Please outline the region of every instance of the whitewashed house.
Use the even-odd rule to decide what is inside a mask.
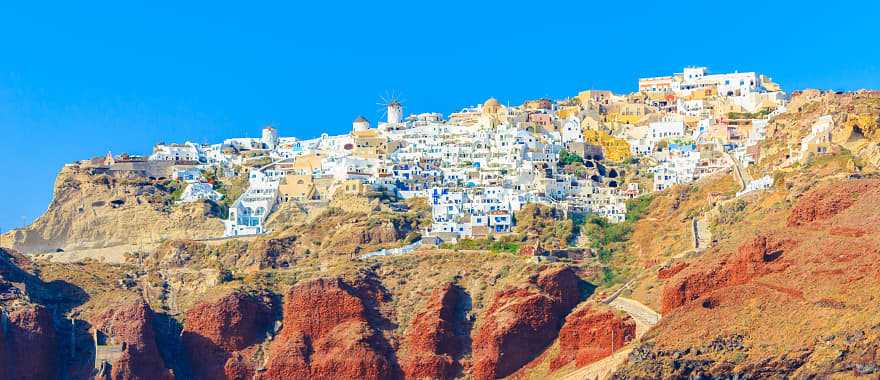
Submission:
[[[265,232],[264,221],[273,210],[279,201],[278,188],[279,183],[284,177],[285,172],[269,167],[249,172],[249,188],[235,202],[230,208],[228,218],[225,222],[225,236],[235,236],[261,234]]]
[[[217,202],[223,198],[223,195],[213,189],[212,184],[201,182],[195,182],[193,183],[189,183],[183,192],[179,201],[181,203],[188,203],[206,200]]]

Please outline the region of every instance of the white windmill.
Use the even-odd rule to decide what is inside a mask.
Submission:
[[[389,125],[393,125],[401,123],[403,119],[403,106],[402,102],[397,95],[385,93],[387,94],[384,96],[380,96],[380,102],[376,104],[382,107],[383,116],[387,116],[387,122]]]

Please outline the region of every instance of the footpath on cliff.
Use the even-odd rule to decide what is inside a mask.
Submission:
[[[619,296],[623,291],[633,284],[632,280],[601,302],[603,302],[629,315],[636,322],[636,333],[635,338],[623,348],[616,351],[612,355],[581,368],[562,377],[563,380],[604,379],[610,378],[613,372],[624,363],[633,348],[640,343],[642,336],[660,321],[661,315],[647,306],[635,300]]]

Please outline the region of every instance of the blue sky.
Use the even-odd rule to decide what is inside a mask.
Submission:
[[[376,121],[379,96],[392,92],[402,94],[407,113],[433,111],[448,113],[492,96],[509,103],[546,96],[560,99],[588,88],[634,91],[638,77],[669,74],[687,65],[704,65],[715,71],[757,71],[768,74],[788,90],[809,87],[843,89],[880,88],[880,32],[875,25],[880,12],[879,2],[753,2],[599,2],[442,2],[442,6],[390,1],[370,4],[329,1],[303,5],[290,2],[188,2],[57,2],[22,1],[0,4],[0,176],[0,231],[24,225],[42,213],[50,201],[54,176],[65,162],[113,152],[148,153],[154,142],[216,142],[231,136],[258,135],[261,126],[273,122],[282,134],[303,137],[345,132],[358,113]]]

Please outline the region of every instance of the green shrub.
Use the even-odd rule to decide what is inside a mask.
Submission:
[[[583,158],[577,154],[569,152],[566,150],[562,150],[559,154],[559,161],[563,166],[568,165],[575,163],[579,163],[583,164]]]

